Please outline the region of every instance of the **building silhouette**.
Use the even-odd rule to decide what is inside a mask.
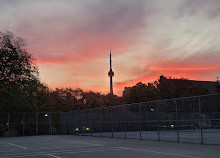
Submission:
[[[207,90],[208,95],[209,94],[213,94],[220,93],[220,83],[218,79],[218,78],[217,76],[217,81],[206,81],[192,80],[188,80],[191,82],[195,84],[201,85],[199,86],[201,87],[206,90]],[[171,79],[164,77],[166,76],[161,75],[160,77],[160,81],[167,80],[179,80],[177,79]]]
[[[108,75],[110,78],[110,94],[113,95],[113,82],[114,72],[112,70],[112,66],[111,53],[111,47],[110,50],[110,70],[108,74]]]

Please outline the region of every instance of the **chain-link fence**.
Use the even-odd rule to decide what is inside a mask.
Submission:
[[[207,144],[215,144],[220,145],[220,112],[218,111],[220,107],[220,94],[213,95],[209,95],[192,97],[169,99],[164,100],[147,102],[101,108],[71,112],[61,114],[62,129],[63,133],[67,133],[72,134],[111,137],[128,138],[164,141],[185,142]]]
[[[0,136],[25,136],[43,134],[59,134],[61,130],[60,129],[60,113],[44,112],[46,113],[40,112],[33,112],[27,113],[29,112],[24,112],[22,113],[0,113]]]
[[[191,97],[171,99],[131,104],[101,108],[84,110],[71,112],[54,113],[50,112],[20,113],[0,113],[0,136],[20,136],[46,134],[66,134],[85,135],[109,137],[128,138],[164,141],[185,142],[207,144],[215,144],[220,145],[220,94],[216,94],[214,95],[210,95]]]

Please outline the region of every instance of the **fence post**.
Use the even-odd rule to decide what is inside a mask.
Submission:
[[[148,114],[149,116],[148,111],[146,111],[146,116],[147,120],[146,118],[147,124],[147,131],[149,131],[149,124],[148,121],[149,123],[148,118]]]
[[[38,135],[38,112],[36,112],[36,123],[35,121],[36,129],[36,135]]]
[[[102,112],[102,108],[100,108],[100,118],[101,130],[101,138],[103,135],[103,125]]]
[[[159,119],[159,115],[158,110],[159,112],[158,105],[158,101],[156,105],[157,105],[157,121],[158,135],[158,141],[160,141],[160,128],[159,125],[160,127]]]
[[[200,126],[201,140],[201,144],[203,144],[203,131],[202,122],[202,118],[201,105],[201,99],[199,95],[198,99],[199,103],[199,108],[200,122]]]
[[[10,113],[8,111],[8,122],[7,120],[8,124],[7,122],[8,127],[8,131],[10,131]]]
[[[22,133],[24,137],[25,127],[25,113],[23,111],[23,128]]]
[[[113,122],[112,111],[112,107],[110,107],[111,111],[111,125],[112,135],[112,139],[113,137]]]
[[[92,109],[88,110],[90,111],[90,116],[89,114],[90,118],[90,133],[92,137],[93,135],[93,120],[92,113]]]
[[[140,141],[142,138],[142,134],[141,129],[142,131],[141,122],[142,124],[141,119],[141,110],[140,112],[141,108],[140,104],[141,105],[139,102],[139,108],[138,112],[139,120],[139,127],[140,137]]]
[[[123,118],[124,130],[125,134],[124,132],[125,136],[125,140],[127,138],[127,134],[126,129],[127,128],[126,125],[126,116],[124,112],[123,113]],[[124,107],[124,106],[123,105],[123,107]]]
[[[74,124],[75,128],[74,126],[75,130],[76,130],[77,127],[78,129],[78,125],[76,119],[77,112],[75,112],[77,111],[73,112],[74,122]],[[78,131],[75,131],[76,132],[73,134],[78,135]],[[68,132],[70,130],[68,126]]]
[[[179,127],[178,114],[178,106],[177,99],[175,99],[175,103],[176,115],[176,126],[177,136],[177,140],[179,144]]]
[[[49,127],[48,133],[50,134],[51,123],[50,116],[50,111],[48,114],[48,119],[49,123],[48,121]]]

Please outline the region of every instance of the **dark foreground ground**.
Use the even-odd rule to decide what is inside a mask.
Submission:
[[[0,158],[16,158],[20,157],[27,158],[31,157],[36,158],[220,158],[220,146],[210,145],[192,144],[169,142],[162,142],[142,140],[123,139],[117,138],[109,138],[97,137],[83,136],[61,135],[56,135],[52,136],[38,136],[20,137],[16,137],[0,138]]]

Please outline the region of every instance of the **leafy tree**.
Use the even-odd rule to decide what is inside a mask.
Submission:
[[[38,81],[38,72],[37,67],[33,64],[34,59],[32,57],[25,49],[25,43],[23,39],[15,36],[10,32],[0,32],[0,88],[0,109],[3,111],[27,111],[31,110],[31,111],[36,109],[35,89],[33,89]]]
[[[29,85],[29,83],[37,79],[38,72],[37,68],[33,63],[34,59],[32,57],[24,48],[25,44],[24,40],[21,38],[17,37],[10,32],[5,32],[7,33],[0,32],[0,79],[1,83],[19,85],[20,87],[24,87]]]
[[[66,89],[62,88],[60,89],[56,88],[56,90],[49,92],[49,96],[48,100],[45,105],[41,108],[49,111],[70,111],[79,110],[82,104],[81,98],[83,97],[81,96],[82,90],[78,88],[79,89],[65,88]]]
[[[46,85],[41,83],[42,82],[38,82],[35,86],[37,87],[33,88],[36,90],[36,95],[35,97],[37,101],[37,111],[56,111],[56,109],[54,107],[53,103],[54,99],[51,96],[52,92]]]
[[[122,97],[120,97],[116,95],[115,95],[108,94],[104,96],[104,106],[108,106],[106,107],[110,106],[114,106],[118,105],[123,104],[123,100]]]
[[[173,98],[186,97],[191,96],[202,95],[207,94],[208,91],[205,89],[199,84],[190,80],[189,80],[182,78],[176,79],[178,78],[167,77],[161,76],[159,80],[154,82],[156,84],[159,91],[159,95],[160,95],[162,99]]]
[[[81,101],[82,99],[84,104],[80,107],[83,108],[89,109],[92,108],[100,108],[104,106],[104,97],[101,93],[97,92],[94,92],[91,91],[87,92],[83,92],[82,95]]]
[[[156,87],[152,83],[148,83],[147,85],[140,82],[138,83],[134,86],[128,90],[128,91],[123,97],[125,103],[132,103],[143,102],[155,100],[160,99],[159,92]]]

